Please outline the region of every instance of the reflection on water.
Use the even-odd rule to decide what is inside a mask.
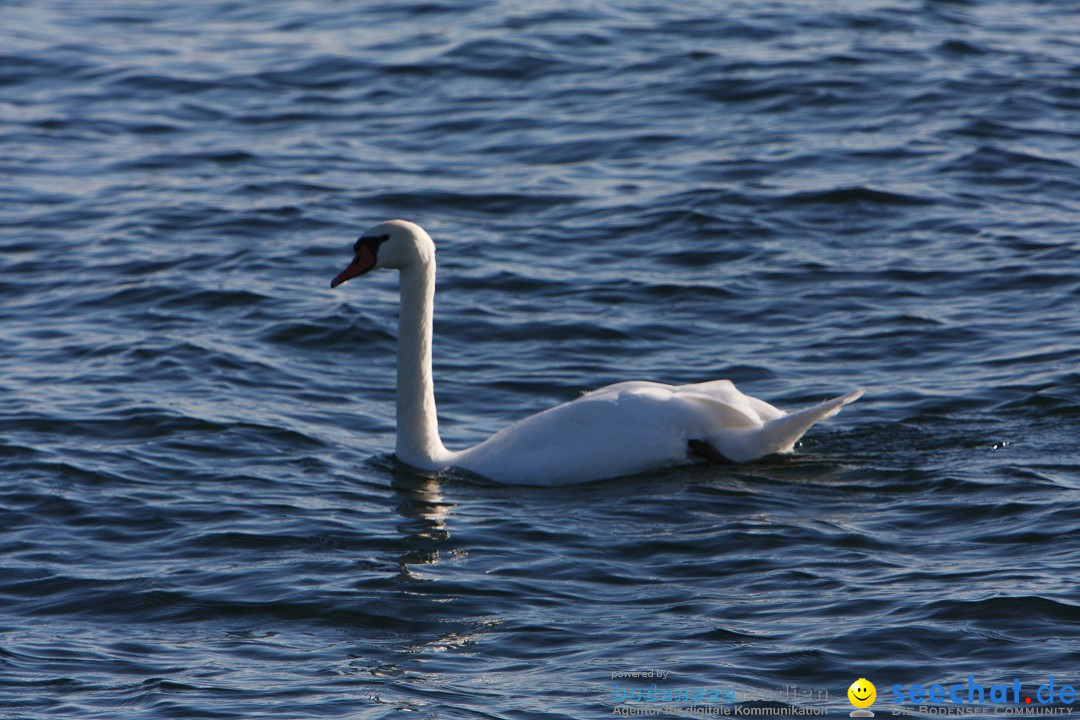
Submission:
[[[391,484],[398,500],[394,509],[403,519],[397,524],[397,528],[412,547],[400,560],[400,569],[403,579],[413,577],[408,565],[426,565],[439,563],[442,552],[448,551],[447,542],[450,538],[450,532],[446,526],[446,519],[451,516],[454,505],[444,500],[440,481],[433,476],[426,476],[403,468],[393,471]]]

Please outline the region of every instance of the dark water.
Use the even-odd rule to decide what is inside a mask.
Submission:
[[[1080,311],[1080,5],[1068,2],[772,2],[663,4],[651,2],[163,3],[21,1],[0,6],[0,716],[7,718],[603,718],[617,708],[612,672],[664,670],[658,689],[709,687],[759,695],[784,686],[828,690],[830,715],[848,714],[847,688],[859,676],[877,683],[879,717],[893,685],[1020,682],[1027,698],[1043,683],[1080,685]],[[582,391],[625,378],[680,383],[729,376],[746,392],[792,407],[865,385],[867,396],[809,434],[794,456],[730,469],[692,468],[566,489],[499,488],[415,475],[392,460],[396,279],[387,273],[328,290],[361,229],[397,215],[425,225],[441,248],[434,369],[445,441],[455,448]],[[712,705],[797,712],[799,699]],[[622,678],[618,687],[648,691],[651,680]]]

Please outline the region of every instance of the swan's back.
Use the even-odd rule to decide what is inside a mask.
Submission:
[[[500,482],[533,485],[560,485],[638,473],[664,466],[683,463],[686,459],[685,444],[680,445],[670,431],[685,423],[684,413],[672,401],[672,392],[663,390],[666,386],[649,383],[622,383],[588,393],[575,400],[544,411],[504,428],[480,444],[466,451],[455,465]]]

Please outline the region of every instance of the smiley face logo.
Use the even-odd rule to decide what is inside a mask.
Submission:
[[[848,697],[850,702],[857,708],[866,708],[873,704],[876,698],[876,687],[868,680],[864,678],[858,678],[848,689]]]

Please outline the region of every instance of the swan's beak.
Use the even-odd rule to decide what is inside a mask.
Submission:
[[[373,253],[368,249],[366,245],[362,245],[350,264],[330,282],[330,287],[334,288],[346,282],[371,270],[375,265],[376,259]]]

